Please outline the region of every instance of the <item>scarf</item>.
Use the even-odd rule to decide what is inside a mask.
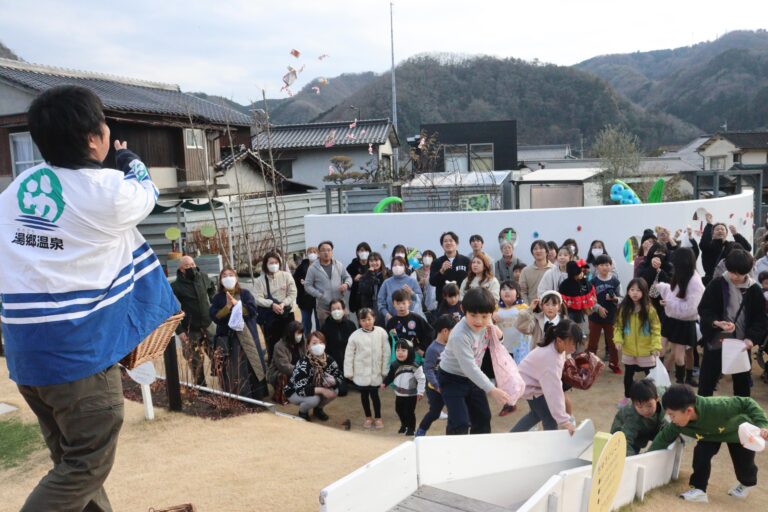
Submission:
[[[313,377],[313,382],[316,387],[325,387],[325,370],[327,366],[327,355],[325,352],[320,356],[316,356],[309,352],[307,357],[314,374]]]

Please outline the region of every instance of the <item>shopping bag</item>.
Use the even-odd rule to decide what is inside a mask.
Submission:
[[[665,388],[671,386],[671,380],[665,366],[664,365],[660,358],[657,357],[655,366],[649,373],[648,377],[653,380],[657,388],[659,387],[663,387]]]
[[[605,364],[595,354],[588,352],[583,352],[574,354],[566,359],[563,370],[562,381],[577,389],[586,390],[592,386],[603,368]]]
[[[762,452],[765,448],[765,439],[762,438],[760,434],[760,428],[748,422],[744,422],[739,425],[738,433],[740,442],[744,448],[756,452]]]
[[[751,363],[748,352],[743,341],[738,339],[727,338],[722,340],[722,373],[726,375],[746,372],[751,369]]]
[[[488,328],[489,342],[488,348],[489,349],[497,387],[503,390],[510,395],[511,399],[507,404],[514,406],[523,395],[525,391],[525,384],[519,372],[517,365],[512,357],[498,338],[495,328],[492,326]]]
[[[245,326],[244,317],[243,319],[242,303],[241,301],[237,301],[231,310],[230,318],[228,324],[229,328],[235,331],[240,332],[244,330]]]

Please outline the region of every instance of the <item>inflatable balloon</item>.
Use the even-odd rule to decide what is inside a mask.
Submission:
[[[386,208],[390,205],[394,203],[403,204],[403,200],[399,197],[395,196],[390,196],[379,201],[373,210],[373,213],[383,213]]]

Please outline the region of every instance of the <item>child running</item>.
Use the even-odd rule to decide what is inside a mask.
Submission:
[[[577,350],[583,340],[583,335],[579,325],[568,319],[563,319],[555,326],[550,326],[546,329],[544,341],[537,346],[521,363],[518,368],[526,387],[523,397],[528,401],[530,412],[519,420],[510,432],[525,432],[542,422],[544,430],[567,429],[572,436],[575,431],[575,426],[566,410],[566,402],[562,379],[563,369],[566,358]]]
[[[448,410],[447,435],[453,435],[490,433],[491,429],[490,423],[491,415],[486,395],[490,396],[502,406],[511,401],[509,394],[494,385],[481,370],[480,365],[489,343],[488,327],[496,329],[500,339],[503,335],[492,323],[492,315],[496,308],[496,301],[488,290],[483,288],[475,288],[468,290],[461,304],[466,315],[456,326],[451,333],[439,365],[438,379],[443,398]]]
[[[344,368],[344,376],[353,381],[360,391],[362,405],[365,415],[364,428],[383,428],[383,421],[381,417],[381,404],[378,389],[389,369],[390,350],[387,333],[381,327],[375,326],[374,312],[369,308],[361,308],[357,313],[360,326],[350,337],[346,348]],[[374,419],[371,414],[370,402],[373,402]]]
[[[439,418],[444,405],[437,374],[441,357],[447,343],[451,331],[455,326],[457,322],[451,315],[443,315],[437,319],[435,326],[436,338],[427,349],[424,359],[423,368],[427,380],[426,393],[429,409],[420,423],[415,435],[417,437],[426,435],[433,422]]]
[[[624,398],[618,403],[621,408],[629,402],[629,394],[634,378],[635,373],[641,371],[647,375],[654,367],[661,348],[661,325],[655,309],[651,304],[648,295],[648,286],[645,280],[641,278],[635,278],[630,281],[627,289],[627,293],[619,308],[614,329],[614,341],[617,349],[622,350],[622,361],[625,367],[624,384]]]
[[[413,436],[415,432],[416,422],[415,410],[417,401],[422,399],[425,391],[426,380],[422,367],[415,364],[415,353],[413,345],[408,340],[399,340],[395,346],[395,361],[391,363],[389,371],[380,387],[383,389],[390,384],[394,384],[395,396],[395,408],[401,424],[398,433],[408,436]]]
[[[707,397],[697,396],[691,388],[683,384],[674,384],[663,395],[662,404],[671,421],[656,437],[650,447],[650,451],[665,449],[682,434],[696,439],[693,455],[693,471],[689,480],[691,489],[680,495],[682,499],[694,502],[708,502],[707,489],[712,459],[719,451],[723,442],[727,443],[728,448],[738,483],[729,489],[728,495],[744,500],[757,484],[757,467],[755,463],[755,452],[743,447],[739,439],[738,430],[741,423],[748,422],[760,428],[760,437],[768,440],[768,418],[757,402],[748,397]]]

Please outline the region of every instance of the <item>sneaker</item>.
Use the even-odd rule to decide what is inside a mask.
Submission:
[[[614,374],[618,375],[622,375],[623,373],[619,366],[618,365],[610,364],[608,366],[610,371]]]
[[[617,407],[621,408],[625,406],[629,403],[629,398],[626,397],[624,398],[618,402]]]
[[[505,405],[499,413],[499,416],[503,417],[513,412],[517,409],[516,405]]]
[[[708,498],[707,493],[703,491],[695,488],[691,488],[691,489],[679,495],[680,498],[687,501],[693,502],[708,503]]]
[[[401,425],[397,433],[400,434],[402,434],[406,432],[407,430],[405,426],[403,425]]]
[[[728,490],[728,495],[738,498],[743,499],[747,497],[754,486],[747,486],[740,483]]]
[[[441,410],[440,417],[437,419],[442,420],[447,420],[448,418],[448,414],[442,411]]]
[[[368,429],[372,428],[373,424],[373,422],[371,418],[366,418],[363,424],[363,427],[367,429]]]
[[[426,435],[426,430],[420,428],[416,430],[414,437],[421,437]]]
[[[381,418],[377,418],[376,420],[375,418],[374,427],[377,429],[382,429],[384,426],[383,420]]]

